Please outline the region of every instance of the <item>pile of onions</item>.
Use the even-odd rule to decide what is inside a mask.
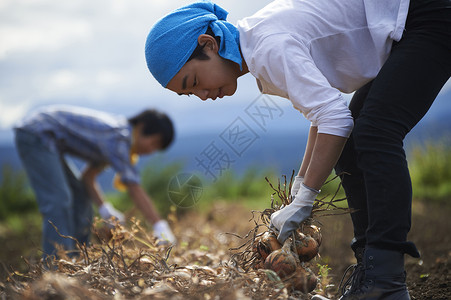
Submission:
[[[271,231],[267,231],[257,237],[254,244],[253,250],[260,259],[259,263],[255,267],[260,268],[270,269],[277,273],[287,287],[304,293],[308,293],[314,290],[317,284],[317,279],[314,273],[307,268],[304,268],[304,263],[308,262],[317,256],[322,240],[320,229],[314,225],[304,225],[302,228],[297,230],[294,235],[286,240],[283,245],[279,243],[275,234]]]

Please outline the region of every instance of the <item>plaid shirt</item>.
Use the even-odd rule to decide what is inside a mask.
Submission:
[[[82,159],[94,165],[110,165],[120,176],[123,183],[139,183],[140,179],[138,171],[130,162],[130,154],[132,134],[132,128],[125,117],[79,107],[57,105],[59,106],[50,106],[37,111],[24,119],[15,126],[15,128],[31,132],[41,137],[44,142],[51,151],[58,152],[62,154],[70,154]]]

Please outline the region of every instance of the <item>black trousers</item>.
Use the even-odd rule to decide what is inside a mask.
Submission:
[[[403,148],[403,141],[408,132],[419,122],[429,109],[439,92],[451,75],[451,0],[411,0],[405,31],[401,40],[394,43],[390,56],[375,79],[356,91],[349,105],[355,121],[354,129],[335,168],[337,175],[345,171],[350,175],[341,175],[342,182],[350,207],[356,210],[351,216],[354,228],[353,249],[366,246],[399,251],[419,258],[419,252],[413,243],[406,240],[411,226],[412,187],[405,152]]]

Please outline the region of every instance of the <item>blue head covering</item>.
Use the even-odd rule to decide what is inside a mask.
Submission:
[[[217,5],[209,1],[198,1],[180,8],[168,14],[159,20],[151,29],[147,37],[145,48],[145,53],[148,69],[161,85],[165,87],[187,61],[198,44],[197,40],[198,36],[206,32],[209,26],[215,35],[221,38],[219,49],[219,56],[237,63],[242,67],[242,61],[239,46],[239,33],[236,27],[230,23],[226,21],[228,12]]]

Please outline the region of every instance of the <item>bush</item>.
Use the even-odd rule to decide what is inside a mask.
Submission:
[[[451,147],[449,143],[444,140],[437,142],[427,142],[424,146],[416,145],[410,152],[409,166],[413,188],[413,195],[415,199],[425,199],[445,203],[445,200],[451,199]]]
[[[0,220],[3,221],[10,216],[36,211],[37,213],[37,204],[33,194],[28,185],[26,176],[23,171],[16,171],[10,166],[6,164],[2,168],[2,180],[0,184]]]
[[[149,160],[144,167],[141,173],[141,184],[146,193],[150,196],[158,211],[165,218],[170,211],[173,204],[169,198],[168,193],[168,186],[171,179],[182,171],[183,163],[179,162],[174,162],[170,164],[162,164],[162,156],[155,156]],[[108,195],[109,200],[115,204],[119,209],[123,211],[131,209],[135,204],[131,201],[130,201],[127,193],[122,193],[118,196],[114,194]]]
[[[216,181],[205,187],[205,194],[202,200],[202,206],[205,206],[218,199],[229,202],[238,202],[254,209],[266,208],[269,207],[271,196],[273,192],[265,178],[267,176],[271,183],[276,184],[278,179],[274,170],[262,170],[257,167],[251,167],[246,170],[244,174],[240,175],[236,174],[233,170],[226,170]]]
[[[265,176],[273,177],[274,172],[268,171],[269,172],[259,171],[255,166],[246,170],[244,174],[240,176],[236,174],[233,170],[226,170],[216,181],[211,184],[211,197],[222,198],[228,200],[233,200],[239,198],[260,196],[271,193],[271,190],[265,179]]]
[[[236,201],[249,206],[259,208],[268,206],[270,202],[270,197],[272,191],[265,179],[265,176],[275,177],[273,170],[263,171],[256,168],[250,168],[241,176],[237,175],[234,171],[230,170],[225,171],[215,182],[208,181],[201,173],[187,173],[183,170],[184,164],[178,161],[167,164],[163,163],[163,159],[159,155],[148,160],[141,173],[141,179],[142,186],[151,198],[160,214],[165,218],[174,206],[177,208],[177,213],[181,214],[193,209],[201,209],[209,207],[212,203],[219,200],[230,202]],[[108,199],[119,209],[123,211],[130,210],[133,206],[126,193],[115,193],[108,195]],[[189,180],[189,182],[181,182],[182,187],[179,191],[179,198],[188,197],[192,197],[185,203],[178,203],[177,196],[174,192],[174,180]]]

